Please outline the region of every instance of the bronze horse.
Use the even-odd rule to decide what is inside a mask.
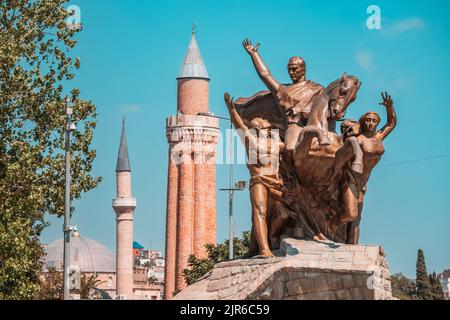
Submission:
[[[335,123],[343,117],[349,105],[356,99],[358,91],[361,85],[359,79],[353,76],[348,76],[344,73],[341,78],[333,82],[322,92],[314,98],[306,127],[302,130],[294,152],[295,171],[301,185],[306,187],[311,186],[323,185],[331,175],[334,167],[334,157],[337,150],[343,145],[335,131]],[[360,159],[356,159],[355,162],[360,162]],[[359,154],[358,150],[353,151]]]

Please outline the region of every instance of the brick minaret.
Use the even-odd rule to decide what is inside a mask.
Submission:
[[[113,207],[116,213],[116,294],[122,299],[133,299],[133,213],[136,206],[136,199],[131,196],[131,171],[125,133],[125,120],[123,124],[119,150],[116,168],[117,188],[117,197],[113,201]]]
[[[166,121],[166,130],[169,146],[169,153],[167,199],[166,234],[165,299],[171,299],[174,291],[183,289],[186,285],[182,274],[187,265],[189,255],[194,254],[198,257],[206,257],[205,243],[216,243],[216,146],[219,134],[218,119],[208,115],[209,85],[209,79],[193,30],[191,39],[185,59],[177,79],[178,87],[177,116],[169,116]]]

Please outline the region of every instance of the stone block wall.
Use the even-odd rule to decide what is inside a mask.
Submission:
[[[290,239],[283,239],[280,256],[268,259],[238,259],[217,264],[211,272],[197,283],[188,287],[178,294],[174,299],[239,300],[250,299],[293,300],[369,300],[392,299],[388,268],[382,248],[377,246],[350,245]]]

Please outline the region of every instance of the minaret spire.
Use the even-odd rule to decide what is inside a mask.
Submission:
[[[196,25],[197,24],[193,23],[192,30],[192,35],[184,61],[180,69],[177,79],[190,78],[196,78],[209,80],[208,72],[207,72],[198,44],[196,40]]]
[[[116,168],[116,172],[125,171],[131,171],[127,144],[125,130],[125,117],[123,117],[122,122],[122,130],[120,143],[118,155]]]

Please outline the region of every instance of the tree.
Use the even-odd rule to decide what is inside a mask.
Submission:
[[[426,268],[425,260],[423,251],[419,248],[418,252],[416,268],[416,294],[420,300],[432,300],[432,294],[430,286],[429,279]]]
[[[441,282],[439,280],[435,272],[433,272],[433,273],[429,275],[429,283],[430,283],[432,299],[435,300],[444,300],[444,294]]]
[[[81,278],[80,285],[80,289],[78,290],[74,290],[73,293],[81,294],[80,295],[80,299],[101,299],[101,295],[97,288],[99,285],[105,282],[98,279],[98,274],[89,274],[83,273]]]
[[[73,119],[78,128],[73,132],[71,172],[72,176],[71,199],[79,199],[82,193],[90,190],[98,185],[100,178],[91,176],[92,164],[97,152],[90,147],[96,122],[96,106],[89,101],[81,100],[79,89],[64,90],[63,85],[67,85],[74,77],[74,70],[80,68],[80,60],[71,56],[70,51],[77,43],[75,36],[77,30],[66,26],[65,19],[70,15],[64,7],[66,0],[12,0],[0,2],[0,299],[30,299],[35,297],[39,289],[39,276],[42,265],[43,252],[39,239],[41,232],[47,225],[44,219],[44,213],[61,216],[64,211],[64,153],[65,109],[64,96],[69,95],[74,105]]]
[[[55,268],[49,268],[48,272],[43,272],[41,276],[40,283],[40,288],[39,293],[37,297],[40,300],[63,300],[63,277],[62,272],[55,271]]]
[[[41,300],[63,300],[63,275],[61,271],[57,271],[53,268],[49,268],[48,272],[43,272],[41,277],[40,288],[37,298]],[[105,283],[98,278],[98,274],[88,274],[82,273],[80,281],[80,289],[71,290],[71,293],[80,294],[80,299],[100,299],[101,295],[97,288],[100,284]]]
[[[401,300],[417,300],[416,292],[415,283],[414,281],[406,277],[402,273],[398,273],[391,276],[392,295],[397,298]]]
[[[229,260],[229,240],[226,240],[224,243],[216,245],[212,244],[207,244],[206,246],[208,257],[204,259],[199,259],[194,255],[190,255],[188,262],[189,269],[184,269],[184,276],[188,285],[193,284],[211,270],[214,266],[216,264],[223,261]],[[246,254],[250,246],[250,232],[243,232],[242,239],[235,237],[233,240],[233,247],[235,256],[242,256]]]

